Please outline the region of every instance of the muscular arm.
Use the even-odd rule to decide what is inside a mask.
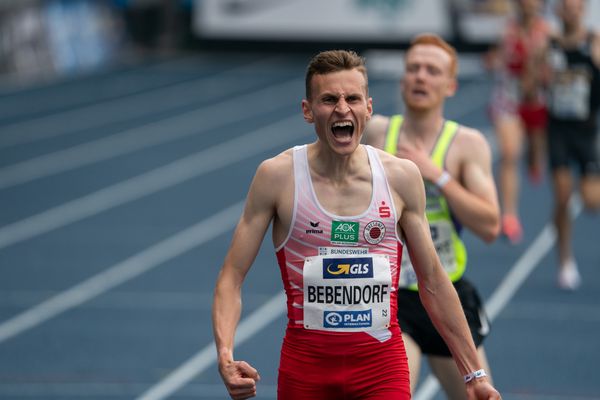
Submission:
[[[482,134],[470,128],[462,127],[452,147],[457,151],[459,177],[454,177],[442,188],[442,192],[446,198],[453,213],[463,226],[465,226],[484,241],[489,242],[493,241],[499,233],[500,227],[500,213],[492,170],[491,159],[491,152],[487,142]]]
[[[539,19],[534,22],[534,27],[538,34],[535,39],[532,39],[527,52],[527,57],[525,65],[525,69],[522,75],[521,80],[523,95],[523,100],[537,102],[539,101],[538,97],[540,89],[547,85],[549,75],[547,69],[546,60],[550,37],[553,35],[552,28],[543,19]]]
[[[592,41],[591,46],[591,55],[593,62],[596,66],[598,68],[600,68],[600,32],[594,32]]]
[[[403,171],[395,177],[393,186],[403,205],[399,226],[404,234],[405,241],[418,279],[420,298],[434,325],[447,344],[461,374],[465,375],[481,368],[476,349],[469,330],[458,296],[447,275],[443,269],[434,248],[425,214],[425,194],[421,177],[416,166],[411,163],[404,161]],[[500,399],[499,395],[485,378],[471,381],[467,386],[467,391],[470,399]]]
[[[259,378],[257,371],[248,364],[242,361],[234,361],[233,353],[235,332],[241,313],[241,289],[243,281],[257,254],[265,234],[271,221],[275,215],[276,205],[276,194],[273,183],[274,170],[277,166],[273,160],[269,160],[262,163],[259,167],[248,192],[245,208],[234,233],[232,241],[216,283],[212,311],[213,329],[217,350],[219,369],[224,382],[232,398],[237,399],[243,399],[254,396],[256,391],[256,382]]]
[[[541,47],[533,49],[532,53],[528,58],[525,66],[525,70],[521,78],[521,83],[523,94],[523,100],[530,102],[538,102],[538,91],[548,83],[548,74],[546,62],[546,57],[548,45],[546,41]]]
[[[418,278],[420,296],[423,304],[437,329],[446,342],[454,356],[460,371],[463,375],[480,368],[475,349],[457,294],[448,277],[441,265],[430,236],[428,223],[424,215],[425,194],[418,171],[412,166],[406,173],[408,183],[404,184],[412,189],[402,191],[402,198],[405,204],[399,223],[404,236],[411,260]]]

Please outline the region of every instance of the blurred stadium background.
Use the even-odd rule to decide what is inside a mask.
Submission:
[[[480,52],[495,42],[505,19],[512,8],[509,0],[265,0],[0,0],[0,76],[5,80],[28,84],[36,81],[85,72],[145,56],[167,55],[182,51],[229,50],[315,51],[323,48],[348,47],[360,50],[376,48],[400,50],[414,34],[425,31],[436,32],[452,43],[462,52]],[[600,3],[591,1],[587,18],[591,25],[600,26]],[[545,14],[553,21],[552,1],[546,1]]]

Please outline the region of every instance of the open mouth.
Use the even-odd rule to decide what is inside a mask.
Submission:
[[[414,96],[423,97],[427,96],[427,92],[425,90],[419,89],[414,89],[412,92],[412,93]]]
[[[354,131],[354,125],[352,121],[338,121],[333,124],[331,129],[334,137],[338,140],[343,141],[347,141],[351,139]]]

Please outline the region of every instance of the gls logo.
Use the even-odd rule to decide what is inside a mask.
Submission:
[[[337,270],[332,270],[333,264],[330,264],[327,269],[327,272],[332,275],[349,274],[355,275],[358,274],[363,274],[368,273],[368,264],[337,264]]]
[[[323,279],[329,279],[356,278],[372,278],[373,276],[372,258],[341,258],[337,259],[323,259]]]

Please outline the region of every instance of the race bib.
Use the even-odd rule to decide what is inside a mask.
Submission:
[[[588,118],[590,111],[589,107],[590,103],[590,77],[586,70],[569,70],[567,71],[557,72],[555,81],[552,86],[551,107],[553,114],[558,117],[568,119],[584,120]]]
[[[430,228],[432,240],[439,258],[444,269],[448,275],[455,273],[457,269],[456,254],[452,237],[452,227],[449,221],[442,220],[440,221],[430,222]],[[417,277],[410,259],[405,245],[402,258],[400,275],[399,286],[405,288],[413,286],[417,284]]]
[[[519,103],[522,97],[521,83],[518,79],[514,78],[507,78],[504,83],[502,87],[504,96],[508,100],[513,103]]]
[[[496,94],[501,98],[503,102],[507,102],[513,104],[519,103],[522,96],[521,85],[520,81],[517,77],[510,75],[507,73],[501,73],[497,75],[495,85]]]
[[[413,286],[417,284],[417,277],[409,257],[408,247],[404,245],[402,257],[401,266],[399,277],[399,288],[407,288]]]
[[[457,268],[456,259],[456,255],[452,235],[453,229],[450,221],[444,221],[438,221],[430,224],[431,235],[436,251],[445,270],[449,275],[455,272]]]
[[[322,255],[306,258],[303,271],[304,287],[304,327],[308,329],[339,332],[347,332],[368,331],[385,329],[390,326],[390,312],[391,298],[390,293],[392,289],[390,261],[386,255],[370,254],[365,256],[355,257],[334,256]]]

